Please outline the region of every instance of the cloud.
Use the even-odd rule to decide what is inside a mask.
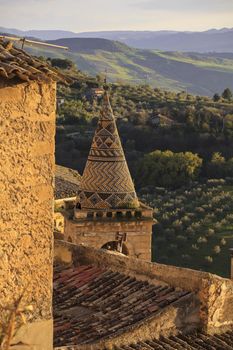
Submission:
[[[218,12],[224,12],[233,11],[233,0],[176,0],[141,0],[137,2],[136,6],[144,10],[151,10],[171,12],[171,11],[176,12],[190,12],[200,13],[205,12],[209,13]],[[134,4],[135,6],[135,1]]]

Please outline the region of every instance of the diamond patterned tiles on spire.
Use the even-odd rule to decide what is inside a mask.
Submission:
[[[81,182],[79,194],[82,208],[93,209],[100,209],[104,208],[109,209],[138,207],[139,205],[133,182],[131,177],[122,147],[115,120],[109,100],[107,92],[103,96],[103,104],[100,118],[96,129],[91,148]],[[93,196],[89,197],[91,193]]]

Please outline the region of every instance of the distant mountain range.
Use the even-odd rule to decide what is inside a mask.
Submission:
[[[24,31],[13,28],[10,28],[0,27],[0,32],[3,33],[9,33],[17,36],[28,37],[32,37],[37,38],[41,40],[55,40],[61,38],[77,37],[79,35],[76,33],[74,33],[70,31],[54,30],[32,30]]]
[[[183,51],[206,52],[233,52],[233,28],[229,29],[225,28],[220,30],[211,30],[203,32],[187,32],[165,31],[157,31],[153,32],[147,31],[139,31],[133,32],[129,31],[121,32],[103,32],[81,33],[77,37],[87,37],[103,38],[111,40],[116,40],[135,48],[148,49],[154,49],[168,51]]]
[[[67,46],[69,47],[69,51],[54,49],[48,47],[36,46],[30,47],[26,45],[25,48],[31,53],[38,56],[45,56],[53,58],[67,58],[76,63],[78,68],[90,75],[94,75],[104,73],[107,69],[107,76],[110,81],[115,82],[119,81],[123,83],[143,84],[147,84],[168,90],[179,91],[186,90],[191,93],[195,94],[212,96],[216,92],[220,93],[227,87],[233,89],[233,53],[185,53],[179,52],[135,49],[117,41],[96,38],[69,38],[47,41],[50,43]]]
[[[147,49],[154,49],[168,51],[180,51],[187,52],[191,51],[196,52],[233,52],[233,28],[211,29],[207,31],[199,32],[188,32],[166,31],[111,31],[93,32],[77,33],[69,31],[53,30],[37,30],[21,31],[16,29],[0,27],[0,32],[9,33],[16,35],[34,37],[44,40],[53,40],[67,38],[100,38],[119,41],[134,48]]]

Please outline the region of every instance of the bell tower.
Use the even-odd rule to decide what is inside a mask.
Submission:
[[[65,221],[65,239],[77,244],[83,244],[98,248],[114,250],[124,254],[137,257],[151,261],[151,240],[153,220],[153,216],[152,209],[141,203],[138,199],[125,157],[121,142],[107,92],[105,92],[103,99],[102,110],[94,136],[88,158],[81,181],[73,218]]]

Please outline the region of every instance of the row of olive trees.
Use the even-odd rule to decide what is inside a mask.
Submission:
[[[146,192],[142,191],[141,199],[154,208],[154,216],[155,220],[153,240],[153,249],[155,261],[200,269],[205,268],[213,272],[216,267],[216,262],[222,259],[222,266],[219,266],[219,272],[223,275],[227,275],[227,267],[228,251],[231,240],[233,223],[233,201],[229,186],[227,181],[221,180],[210,180],[202,184],[196,183],[179,189],[171,190],[163,188],[155,188]]]

